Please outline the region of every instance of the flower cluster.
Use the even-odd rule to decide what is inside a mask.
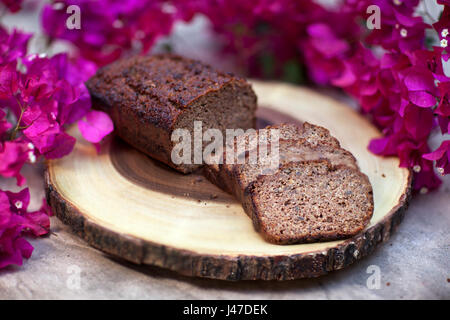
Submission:
[[[22,1],[23,0],[0,0],[0,3],[7,9],[11,12],[14,13],[20,10],[21,9]]]
[[[0,269],[13,264],[18,265],[22,265],[22,258],[28,258],[32,255],[33,248],[29,242],[24,238],[24,234],[38,237],[48,233],[50,226],[50,222],[49,218],[50,212],[45,200],[40,210],[31,212],[27,211],[30,200],[30,194],[28,188],[16,193],[0,190]]]
[[[162,0],[105,0],[101,1],[81,0],[77,1],[69,0],[63,0],[44,6],[42,13],[42,27],[51,40],[59,39],[68,41],[74,45],[79,55],[94,62],[100,66],[110,63],[126,53],[141,51],[146,52],[154,43],[158,37],[169,34],[174,21],[180,17],[173,6]],[[65,25],[68,18],[67,8],[75,3],[79,8],[82,16],[80,29],[70,29]]]
[[[425,191],[438,187],[440,182],[433,169],[433,163],[435,159],[438,172],[445,175],[450,172],[448,161],[450,156],[449,141],[444,141],[438,149],[431,153],[427,140],[438,122],[443,135],[449,132],[449,92],[450,78],[443,72],[442,59],[448,61],[447,45],[446,40],[450,23],[450,7],[445,5],[440,20],[432,26],[424,22],[422,17],[414,15],[419,0],[397,1],[380,0],[368,1],[347,0],[341,10],[352,15],[356,25],[363,25],[367,18],[366,9],[375,3],[380,9],[381,29],[366,30],[356,45],[352,47],[348,41],[335,31],[334,25],[327,22],[323,25],[319,38],[343,42],[338,53],[330,58],[313,43],[318,36],[308,39],[300,45],[305,54],[305,62],[309,67],[311,76],[316,82],[331,84],[341,88],[357,99],[363,112],[369,114],[375,123],[382,129],[383,137],[371,141],[369,148],[374,153],[386,156],[397,155],[400,159],[400,166],[412,168],[415,173],[415,189]],[[426,30],[434,28],[441,37],[440,46],[426,47]],[[331,61],[334,69],[328,68]]]
[[[444,141],[440,147],[433,152],[429,149],[428,139],[438,123],[442,134],[449,133],[450,109],[449,105],[450,79],[443,71],[442,59],[448,61],[449,55],[448,48],[450,20],[450,10],[449,1],[443,0],[438,1],[444,9],[438,21],[431,25],[424,22],[421,16],[415,14],[420,0],[347,0],[332,8],[325,8],[312,1],[293,1],[283,0],[273,1],[259,0],[250,2],[238,1],[186,1],[191,10],[208,16],[215,30],[226,42],[224,51],[234,54],[249,75],[259,77],[281,77],[288,80],[299,80],[297,66],[303,66],[312,82],[322,85],[331,85],[341,88],[359,102],[362,112],[366,113],[383,132],[383,137],[370,142],[369,149],[376,154],[387,156],[398,155],[402,167],[412,168],[415,173],[414,189],[424,191],[436,188],[441,182],[434,170],[433,160],[440,175],[450,173],[450,141]],[[380,10],[380,29],[367,29],[367,8],[374,5]],[[426,33],[434,30],[439,36],[438,45],[427,47]]]
[[[91,110],[90,96],[83,82],[96,70],[88,67],[90,63],[82,63],[82,74],[79,65],[72,63],[65,52],[48,58],[45,54],[27,54],[27,45],[31,35],[14,30],[10,32],[0,26],[0,176],[6,178],[16,178],[19,187],[26,182],[20,171],[26,163],[36,163],[41,156],[47,159],[61,158],[71,152],[76,140],[65,132],[66,127],[76,121],[84,138],[93,143],[97,143],[113,130],[112,122],[105,113]],[[22,236],[30,229],[34,235],[39,236],[47,232],[49,223],[45,210],[30,213],[26,211],[29,200],[28,188],[16,194],[0,190],[0,267],[13,263],[21,264],[19,257],[28,257],[31,253],[31,247]]]

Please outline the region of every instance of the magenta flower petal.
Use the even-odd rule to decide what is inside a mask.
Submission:
[[[422,156],[425,160],[426,159],[433,161],[436,161],[436,165],[437,169],[442,175],[450,173],[450,140],[445,140],[447,141],[443,141],[439,148],[437,149],[433,152],[425,154]]]
[[[19,76],[16,70],[16,62],[12,62],[7,64],[0,67],[0,99],[7,99],[13,96],[17,91],[19,87]]]
[[[1,0],[0,2],[1,2],[7,7],[10,12],[14,13],[20,10],[21,9],[21,5],[23,0]]]
[[[386,138],[382,138],[372,139],[369,144],[368,149],[374,153],[377,154],[383,154],[385,151],[387,147],[389,142],[389,138],[385,137]]]
[[[424,91],[410,91],[408,94],[409,100],[414,104],[420,107],[428,108],[433,106],[436,105],[436,98],[432,95]]]
[[[354,84],[357,79],[356,75],[353,72],[350,67],[346,66],[344,72],[342,72],[341,76],[338,77],[333,79],[332,82],[333,85],[344,88],[353,84]]]
[[[14,250],[9,250],[9,252],[0,252],[0,269],[4,268],[10,265],[16,265],[21,266],[22,264],[22,258],[23,256],[20,247],[22,247],[25,245],[19,241],[18,245],[18,249],[14,248]],[[1,241],[1,238],[0,240],[0,245],[2,243],[1,242],[5,242],[7,241]],[[11,247],[12,246],[16,247],[16,245],[12,243]],[[30,250],[26,250],[27,253]]]
[[[45,212],[41,211],[36,211],[32,212],[27,212],[22,216],[26,219],[26,223],[24,223],[24,227],[27,229],[25,230],[35,236],[41,236],[47,234],[50,228],[50,222],[49,217]]]
[[[408,89],[412,91],[425,90],[432,92],[435,90],[434,79],[432,74],[429,70],[421,68],[411,68],[411,69],[406,76],[404,80],[405,85]]]
[[[5,192],[8,198],[13,212],[21,214],[25,213],[27,209],[30,202],[30,196],[29,189],[25,188],[19,192],[15,193],[14,192],[6,191]]]
[[[419,140],[426,139],[429,135],[433,126],[433,111],[429,108],[421,108],[414,106],[409,105],[407,109],[405,109],[404,122],[405,129],[416,139]]]
[[[42,152],[46,159],[53,159],[60,158],[68,154],[72,151],[74,146],[76,142],[76,139],[64,132],[62,132],[52,137],[51,142],[44,148]]]
[[[96,111],[94,110],[89,112],[86,116],[86,121],[82,120],[79,121],[78,124],[79,129],[86,140],[93,143],[97,143],[101,141],[105,136],[112,132],[114,128],[113,123],[109,116],[105,113],[101,111]]]
[[[27,50],[28,42],[32,35],[15,30],[10,33],[5,29],[1,25],[0,27],[0,64],[4,64],[10,62],[16,62],[17,59],[25,56]]]
[[[16,247],[20,252],[22,256],[23,257],[27,259],[30,258],[34,249],[32,245],[26,240],[23,238],[19,238],[15,241],[15,245]]]
[[[19,192],[4,191],[0,190],[0,268],[12,265],[22,265],[22,258],[28,258],[32,255],[33,248],[28,241],[22,237],[26,234],[40,236],[48,233],[50,225],[49,217],[44,206],[39,211],[31,212],[27,212],[27,208],[30,201],[30,195],[27,187]]]
[[[433,161],[439,160],[440,158],[444,157],[445,153],[449,151],[450,149],[450,140],[446,140],[448,141],[443,141],[439,148],[437,148],[434,152],[428,153],[423,155],[423,158]]]
[[[3,147],[0,151],[0,176],[7,177],[5,178],[16,177],[18,185],[22,185],[25,181],[20,172],[24,164],[28,161],[29,157],[27,145],[22,142],[16,141],[7,141],[3,143]]]
[[[422,170],[419,172],[414,174],[414,184],[413,186],[414,190],[421,191],[423,190],[426,191],[432,190],[437,188],[443,183],[435,173],[434,170]]]
[[[30,243],[21,237],[21,233],[24,227],[22,225],[23,218],[17,215],[13,215],[9,221],[7,226],[2,231],[0,228],[0,269],[10,265],[22,265],[22,258],[28,258],[32,255],[33,248]]]
[[[56,137],[61,131],[59,124],[54,120],[49,118],[47,114],[42,113],[28,128],[23,131],[24,135],[30,140],[39,151],[43,155],[50,148],[52,148]]]

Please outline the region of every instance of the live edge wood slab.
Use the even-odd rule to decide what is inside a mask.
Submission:
[[[380,158],[367,151],[368,142],[380,133],[366,119],[349,107],[327,97],[305,88],[276,83],[254,82],[254,88],[258,96],[259,106],[259,125],[264,126],[270,123],[308,121],[328,128],[341,142],[342,146],[354,154],[362,171],[368,175],[374,189],[375,211],[372,220],[364,231],[351,239],[329,242],[283,246],[267,243],[253,229],[251,221],[245,214],[240,204],[230,196],[211,184],[198,173],[182,175],[136,151],[117,138],[112,139],[103,146],[99,155],[90,144],[79,138],[73,153],[63,159],[48,161],[46,173],[46,197],[56,215],[78,235],[94,247],[137,264],[154,265],[176,271],[184,275],[229,280],[286,280],[323,275],[331,271],[341,269],[372,252],[379,243],[387,240],[403,218],[411,192],[411,172],[399,166],[398,158]],[[72,134],[77,135],[77,130],[73,129]]]

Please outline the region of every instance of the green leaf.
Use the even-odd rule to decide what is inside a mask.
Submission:
[[[298,60],[288,60],[283,66],[283,71],[282,80],[293,83],[302,83],[306,80],[305,79],[303,72],[304,72],[302,66],[299,62]]]

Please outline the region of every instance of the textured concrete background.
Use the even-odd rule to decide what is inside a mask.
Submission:
[[[443,187],[437,192],[425,195],[419,195],[414,198],[404,220],[397,231],[387,243],[383,244],[370,256],[345,269],[317,279],[308,279],[284,282],[228,282],[184,277],[168,271],[151,267],[141,267],[115,260],[88,246],[81,240],[69,232],[56,218],[52,218],[52,234],[46,238],[31,241],[35,249],[33,256],[20,267],[13,267],[0,271],[0,299],[200,299],[419,299],[450,299],[450,177],[446,177]],[[198,39],[198,29],[179,26],[175,37],[188,38],[192,56],[199,56],[213,50],[207,38]],[[28,168],[25,171],[33,197],[32,206],[38,206],[43,195],[42,168]],[[6,18],[4,22],[31,31],[38,31],[36,15],[20,15]],[[367,281],[373,274],[366,272],[371,265],[379,268],[381,279],[379,288],[368,289]],[[16,189],[13,181],[0,180],[0,188]],[[39,40],[33,43],[33,48],[39,49]],[[440,141],[434,141],[433,146],[437,146]],[[210,57],[201,58],[211,62]],[[186,50],[186,46],[177,50]]]

